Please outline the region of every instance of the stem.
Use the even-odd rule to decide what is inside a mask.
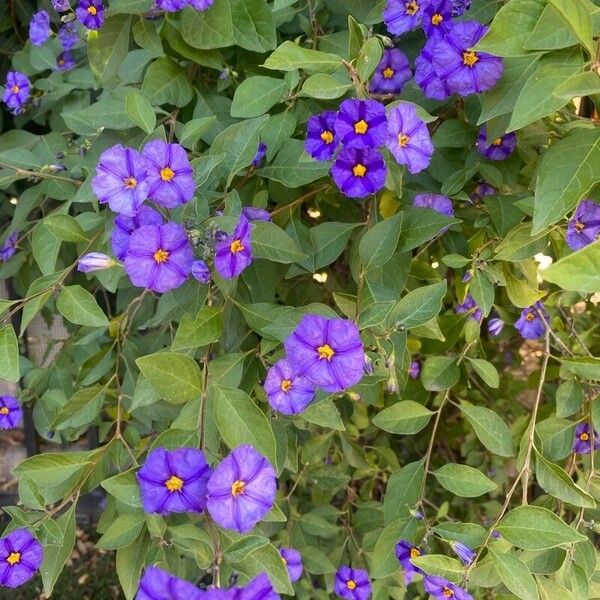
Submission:
[[[271,212],[272,218],[274,215],[298,205],[301,204],[308,199],[328,189],[330,184],[325,184],[297,198],[291,202],[280,207],[276,209]]]
[[[23,169],[4,163],[0,163],[0,167],[10,169],[15,171],[17,175],[21,175],[25,176],[29,178],[48,179],[52,179],[66,182],[71,183],[80,187],[84,184],[79,180],[68,177],[56,175],[51,173],[46,173],[39,171],[34,171]]]

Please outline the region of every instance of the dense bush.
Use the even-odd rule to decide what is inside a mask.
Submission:
[[[0,396],[0,429],[18,427],[26,405],[48,451],[26,459],[16,469],[20,502],[5,509],[12,521],[0,540],[0,585],[16,587],[39,571],[48,596],[74,547],[76,505],[82,495],[97,487],[106,493],[97,547],[116,551],[116,571],[126,599],[272,599],[293,595],[303,599],[512,598],[527,600],[600,598],[597,552],[600,488],[593,452],[599,447],[600,313],[600,196],[599,62],[600,9],[590,0],[92,0],[7,0],[0,9],[0,54],[6,78],[0,141],[0,275],[12,293],[0,301],[0,379],[21,384],[19,397]],[[27,356],[24,333],[38,315],[64,319],[69,337],[51,342],[52,360],[38,365]],[[92,427],[101,441],[97,449],[64,451]]]

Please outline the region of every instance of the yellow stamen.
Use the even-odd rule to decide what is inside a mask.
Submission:
[[[525,317],[526,320],[530,322],[534,320],[535,318],[535,314],[532,312],[528,313],[527,314]]]
[[[19,563],[21,558],[21,554],[18,552],[13,552],[7,557],[6,561],[11,565],[13,565]]]
[[[419,557],[421,554],[420,550],[418,548],[414,547],[410,549],[410,557],[413,558]]]
[[[97,8],[93,6],[89,6],[87,9],[87,11],[90,15],[95,16],[97,13]]]
[[[431,19],[431,22],[434,26],[438,26],[444,20],[443,15],[439,14],[434,14]]]
[[[236,254],[244,250],[245,248],[241,241],[242,240],[236,239],[231,243],[230,248],[230,252],[234,254]]]
[[[0,415],[7,415],[9,414],[9,410],[7,406],[6,408],[5,406],[0,408]]]
[[[367,171],[367,169],[363,164],[359,163],[353,167],[353,173],[355,177],[364,177]]]
[[[292,388],[292,381],[288,379],[284,379],[281,383],[281,387],[280,385],[282,391],[287,392]]]
[[[496,138],[493,142],[492,146],[500,146],[502,143],[502,138]]]
[[[385,79],[389,79],[393,77],[394,73],[394,70],[390,67],[388,67],[382,71],[384,72],[382,73]]]
[[[179,491],[183,488],[184,481],[178,477],[174,475],[164,482],[166,487],[170,492]]]
[[[332,143],[334,139],[334,137],[331,131],[327,130],[326,130],[322,132],[320,136],[323,142],[324,141],[328,145]]]
[[[589,434],[585,432],[582,432],[579,437],[580,440],[586,442],[584,441],[588,441],[590,438]]]
[[[335,352],[328,344],[325,344],[317,348],[317,351],[319,355],[320,359],[325,359],[329,361],[330,361],[333,356],[334,356]]]
[[[164,167],[160,172],[160,176],[162,180],[166,182],[170,182],[172,180],[175,175],[174,171],[169,167]]]
[[[244,493],[245,489],[245,485],[246,485],[244,481],[237,480],[232,484],[231,489],[231,494],[235,497],[236,497]]]
[[[399,146],[403,147],[407,146],[410,139],[410,137],[404,134],[400,133],[399,135],[398,133],[398,142]]]
[[[479,59],[475,52],[473,51],[466,51],[468,52],[463,52],[463,64],[472,67]]]
[[[131,177],[124,179],[124,184],[127,189],[135,189],[137,186],[137,182],[136,178],[132,177]]]
[[[19,93],[20,89],[20,87],[18,85],[14,84],[11,88],[11,92],[15,94]]]
[[[442,594],[447,598],[450,598],[454,596],[454,591],[447,587],[444,587]]]
[[[355,581],[351,579],[346,583],[346,587],[350,590],[352,590],[356,589],[357,585]]]
[[[154,254],[154,259],[158,264],[163,263],[167,261],[169,255],[168,251],[162,249],[158,249]]]
[[[355,128],[355,133],[358,134],[362,135],[366,133],[367,132],[369,127],[367,122],[363,119],[362,119],[356,123],[355,122],[354,130]]]
[[[579,232],[585,229],[585,224],[578,221],[575,224],[575,229]]]
[[[281,559],[284,565],[287,565],[288,563],[288,561],[283,557],[281,557]]]
[[[405,8],[406,6],[406,14],[410,15],[414,15],[418,12],[419,8],[419,7],[418,3],[414,0],[413,1],[406,3]]]

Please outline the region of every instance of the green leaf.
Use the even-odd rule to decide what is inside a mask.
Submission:
[[[559,598],[562,600],[575,600],[575,597],[571,591],[555,581],[541,576],[537,576],[537,580],[540,597],[540,600],[555,600]]]
[[[458,366],[456,357],[442,356],[432,356],[427,358],[424,364],[421,377],[423,385],[428,391],[440,391],[448,389],[454,386],[458,381],[460,377],[460,370]]]
[[[218,341],[223,333],[223,328],[221,310],[214,306],[207,306],[202,308],[193,319],[187,312],[181,319],[172,347],[173,351],[196,348]]]
[[[397,246],[402,225],[403,213],[401,212],[380,222],[367,231],[361,239],[359,246],[360,257],[364,267],[365,272],[382,266],[389,261]]]
[[[460,582],[464,569],[463,565],[456,559],[442,555],[428,554],[411,559],[411,563],[418,567],[428,574],[443,577],[451,581]]]
[[[318,99],[330,100],[338,98],[344,95],[348,90],[352,88],[352,83],[345,76],[343,81],[325,73],[316,73],[308,78],[304,83],[302,89],[302,93],[307,96]]]
[[[454,223],[459,223],[460,221],[437,212],[432,209],[423,207],[410,207],[403,210],[404,215],[403,224],[398,246],[396,252],[403,252],[411,250],[432,239],[445,228]]]
[[[328,396],[326,399],[313,401],[301,415],[304,420],[326,428],[341,431],[345,431],[345,426],[339,411],[332,399]]]
[[[195,145],[214,125],[216,121],[216,116],[211,116],[209,117],[205,117],[189,120],[184,125],[180,137],[180,143],[185,147],[192,150]]]
[[[585,379],[598,380],[600,379],[600,357],[583,357],[563,358],[559,359],[562,366],[571,373]]]
[[[132,543],[139,535],[144,527],[145,523],[145,517],[143,513],[128,513],[120,515],[110,523],[107,529],[96,543],[95,546],[100,549],[107,550],[114,550]]]
[[[57,214],[46,217],[43,221],[43,224],[48,230],[57,240],[69,242],[88,242],[89,240],[83,231],[79,222],[69,215],[63,214]]]
[[[487,385],[493,388],[499,388],[499,376],[497,371],[493,364],[486,360],[469,357],[465,358],[473,367],[475,371]]]
[[[186,355],[173,352],[161,352],[140,357],[135,362],[144,376],[152,385],[167,401],[177,404],[186,403],[200,396],[202,391],[202,378],[199,366],[193,359]]]
[[[262,258],[281,263],[291,263],[299,261],[306,256],[289,234],[273,223],[265,221],[257,221],[252,224],[252,243],[253,255],[257,258]]]
[[[493,304],[495,294],[493,285],[485,274],[480,270],[477,269],[470,284],[469,290],[474,300],[484,316],[488,316]]]
[[[428,286],[423,286],[409,292],[394,306],[389,318],[389,323],[394,324],[399,323],[410,329],[411,328],[426,323],[438,315],[442,307],[442,302],[447,290],[447,283],[445,280]]]
[[[287,71],[299,69],[303,69],[309,72],[313,72],[331,74],[342,66],[342,58],[336,55],[310,49],[304,48],[290,41],[285,41],[268,57],[263,66],[268,69],[274,70]]]
[[[504,553],[496,552],[492,547],[491,552],[494,567],[500,578],[506,587],[516,596],[523,600],[539,600],[539,596],[536,582],[528,568],[522,561],[508,553]]]
[[[140,128],[148,133],[152,133],[156,126],[156,116],[151,104],[144,96],[138,93],[129,93],[126,98],[126,105],[127,113],[133,122]]]
[[[132,30],[133,38],[138,45],[152,54],[157,57],[164,56],[164,53],[161,39],[154,20],[148,19],[142,19],[134,24]]]
[[[512,436],[508,427],[498,414],[488,408],[461,403],[460,409],[467,419],[475,431],[478,438],[487,449],[500,456],[509,457],[514,455]]]
[[[89,65],[96,81],[102,84],[116,76],[119,67],[127,55],[129,48],[131,17],[126,15],[120,15],[107,19],[101,28],[88,37],[87,44]]]
[[[377,37],[371,37],[366,41],[361,50],[356,63],[356,69],[361,81],[367,81],[374,71],[381,59],[383,53],[380,39]]]
[[[584,399],[584,394],[582,386],[577,381],[565,381],[558,386],[556,393],[556,413],[557,417],[562,418],[568,417],[577,412],[582,406]]]
[[[583,541],[587,538],[565,523],[548,509],[537,506],[522,506],[513,509],[504,516],[496,528],[507,541],[519,548],[527,550],[543,550],[566,544]]]
[[[158,106],[162,104],[172,104],[179,107],[185,106],[192,100],[193,94],[193,88],[187,76],[185,69],[180,66],[168,58],[159,58],[151,63],[145,74],[141,90],[144,95],[152,106]]]
[[[63,287],[58,297],[56,305],[59,312],[69,321],[75,324],[93,327],[107,327],[109,324],[107,317],[97,303],[93,295],[82,287],[78,285]]]
[[[277,465],[276,442],[269,420],[244,391],[212,384],[209,388],[208,399],[214,419],[220,434],[226,444],[232,449],[242,444],[249,444],[253,446],[262,454],[268,458],[273,465]]]
[[[116,499],[125,504],[134,508],[142,508],[142,502],[138,482],[135,475],[136,471],[135,468],[101,481],[101,486]]]
[[[539,164],[535,189],[535,199],[532,234],[537,234],[547,227],[557,222],[576,206],[577,202],[600,180],[600,129],[577,129],[565,138],[553,144],[543,156]]]
[[[103,405],[106,390],[105,386],[96,386],[79,390],[70,397],[66,404],[61,407],[54,419],[52,425],[52,430],[60,431],[69,427],[77,428],[86,426],[92,423],[100,413]]]
[[[526,308],[530,307],[543,297],[544,293],[532,287],[525,279],[521,279],[515,276],[507,265],[503,263],[503,274],[505,279],[507,295],[512,304],[519,308]]]
[[[17,382],[20,378],[19,354],[19,350],[17,338],[14,329],[12,325],[0,325],[0,378],[12,382]]]
[[[150,546],[150,537],[147,532],[143,532],[135,541],[128,545],[118,549],[116,553],[116,569],[120,584],[127,600],[133,600],[139,587],[141,572],[146,563],[146,559]]]
[[[461,497],[472,498],[488,493],[496,489],[497,485],[487,477],[479,470],[469,466],[460,464],[446,463],[437,470],[432,472],[442,487],[454,494]]]
[[[324,222],[310,228],[309,233],[312,250],[312,255],[298,263],[311,272],[315,272],[320,269],[332,263],[340,256],[347,246],[349,240],[352,233],[359,224],[351,223]]]
[[[552,4],[560,15],[569,29],[578,37],[584,47],[593,55],[595,51],[592,36],[592,23],[591,10],[595,9],[594,5],[590,2],[589,4],[581,0],[548,0]]]
[[[388,525],[397,519],[410,517],[412,511],[420,500],[422,487],[424,479],[424,466],[425,460],[422,459],[418,461],[404,465],[400,470],[392,474],[387,485],[383,502],[384,523]]]
[[[231,116],[239,118],[248,118],[260,116],[267,112],[276,104],[280,102],[287,86],[284,80],[270,77],[260,76],[255,76],[245,79],[236,89],[231,106]]]
[[[379,412],[373,419],[373,423],[379,428],[385,431],[396,434],[413,435],[425,427],[434,413],[421,404],[410,400],[406,400],[394,404]]]
[[[566,290],[585,292],[593,292],[600,291],[600,241],[597,240],[577,251],[562,258],[539,272],[546,281],[553,283]]]
[[[398,560],[396,556],[395,549],[398,540],[412,538],[416,529],[415,524],[416,522],[414,518],[402,518],[394,521],[385,528],[378,537],[372,556],[372,563],[373,567],[370,572],[371,577],[376,579],[386,577],[397,573],[398,567]]]

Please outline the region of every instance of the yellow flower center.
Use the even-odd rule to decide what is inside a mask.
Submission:
[[[364,177],[367,171],[367,167],[360,163],[357,163],[353,168],[353,173],[355,177]]]
[[[320,359],[325,359],[329,361],[330,361],[333,356],[334,356],[335,352],[328,344],[325,344],[317,348],[317,351],[319,355]]]
[[[171,492],[180,491],[183,487],[185,481],[174,475],[168,479],[165,483],[166,488]]]
[[[245,485],[246,485],[244,481],[237,480],[232,484],[231,489],[231,494],[235,497],[236,497],[244,493],[245,489]]]
[[[575,224],[575,229],[580,232],[580,231],[584,230],[585,226],[585,224],[578,221]]]
[[[91,15],[94,16],[97,14],[97,10],[96,7],[92,6],[90,6],[87,8],[87,12]]]
[[[167,261],[169,255],[168,251],[162,249],[158,249],[154,254],[154,259],[158,264],[163,263]]]
[[[65,60],[61,58],[61,59],[58,60],[58,64],[60,65],[64,65],[65,64]]]
[[[5,406],[0,408],[0,415],[7,415],[9,414],[9,410],[7,406],[6,408]]]
[[[418,548],[414,547],[410,549],[410,557],[413,558],[419,557],[421,554],[420,550]]]
[[[334,137],[331,131],[327,130],[326,130],[322,132],[320,136],[323,142],[324,141],[328,145],[332,143],[334,139]]]
[[[20,89],[20,87],[18,85],[14,84],[11,88],[11,92],[15,94],[19,93]]]
[[[493,142],[492,146],[500,146],[502,143],[502,138],[496,138]]]
[[[288,561],[283,557],[281,557],[281,559],[284,565],[287,565],[288,563]]]
[[[393,77],[394,73],[394,70],[390,67],[388,67],[382,71],[384,72],[382,73],[385,79],[389,79]]]
[[[241,241],[242,240],[236,239],[231,243],[230,248],[231,253],[236,254],[244,250],[245,248]]]
[[[134,189],[136,188],[138,183],[136,179],[137,178],[131,177],[124,179],[124,184],[127,189]]]
[[[367,122],[363,119],[362,119],[356,123],[355,122],[354,130],[355,128],[355,133],[358,134],[362,135],[366,133],[367,132],[369,127]]]
[[[443,15],[437,13],[433,15],[431,19],[431,23],[435,26],[438,26],[444,20]]]
[[[409,144],[410,137],[404,134],[400,133],[399,135],[398,133],[398,142],[399,146],[404,147],[405,147]]]
[[[532,312],[531,312],[526,315],[525,319],[530,322],[534,320],[535,318],[535,314]]]
[[[414,15],[418,12],[419,8],[419,4],[414,0],[413,1],[406,3],[405,8],[406,6],[406,14],[410,15]]]
[[[174,171],[169,167],[167,166],[160,171],[160,176],[162,180],[166,182],[170,182],[173,178],[175,175]]]
[[[447,598],[450,598],[454,596],[454,591],[447,587],[444,587],[443,592],[442,590],[443,595]]]
[[[282,391],[287,392],[292,388],[292,381],[288,379],[284,379],[281,383],[281,387],[280,385]]]
[[[588,441],[590,437],[588,433],[586,432],[582,432],[579,437],[580,440],[586,442],[584,441]]]
[[[473,51],[465,51],[467,52],[463,52],[463,64],[467,66],[472,67],[479,59],[475,52]]]
[[[357,585],[355,581],[351,579],[346,583],[346,587],[350,590],[352,590],[356,589]]]
[[[6,561],[11,565],[13,565],[19,563],[21,558],[21,554],[18,552],[11,552],[11,554],[7,557]]]

